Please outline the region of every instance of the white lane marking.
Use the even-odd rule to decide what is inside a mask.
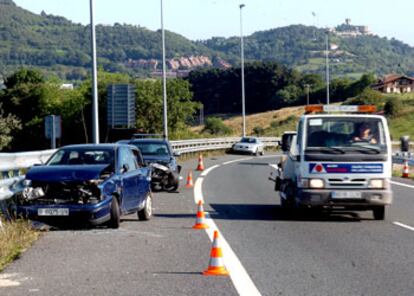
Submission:
[[[412,185],[407,184],[394,181],[390,181],[390,183],[396,185],[409,188],[414,189],[414,186]]]
[[[203,171],[200,175],[201,176],[205,176],[211,171],[220,166],[221,165],[215,165]]]
[[[282,155],[276,154],[272,155],[269,155],[257,157],[258,158],[251,157],[229,161],[222,163],[222,165],[226,165],[242,161],[250,160],[255,159],[259,159],[257,160],[268,158],[279,157]]]
[[[395,221],[396,222],[392,222],[394,225],[399,226],[406,229],[413,231],[414,231],[414,227],[412,227],[408,225]]]
[[[220,233],[221,243],[224,256],[223,260],[224,260],[226,268],[229,270],[230,276],[235,287],[239,295],[244,295],[248,296],[253,295],[261,295],[257,288],[251,279],[247,272],[238,258],[224,237],[219,230],[213,219],[212,219],[208,213],[206,213],[206,222],[210,227],[205,231],[213,243],[214,230],[218,230]],[[204,199],[202,191],[202,184],[205,178],[197,178],[194,188],[194,199],[196,203],[201,200],[204,204]],[[246,159],[240,159],[236,161],[242,161]],[[214,169],[220,166],[217,166],[213,167]],[[235,161],[231,161],[230,163],[237,162]],[[211,168],[207,173],[212,171]]]
[[[21,278],[21,275],[17,273],[5,273],[0,275],[0,288],[9,287],[14,287],[19,286],[21,285],[21,281],[24,281],[28,279],[26,278]]]
[[[231,164],[237,162],[248,160],[254,159],[251,157],[248,158],[238,159],[230,161],[229,161],[222,163],[222,165],[226,165]]]
[[[278,169],[278,165],[276,164],[270,164],[269,162],[269,166],[277,170]]]

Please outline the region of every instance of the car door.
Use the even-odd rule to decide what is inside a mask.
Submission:
[[[122,187],[122,201],[121,208],[123,212],[129,212],[137,207],[138,199],[137,189],[138,183],[138,166],[136,162],[135,158],[131,150],[127,147],[121,147],[119,150],[119,168],[121,173]]]
[[[150,191],[151,174],[150,170],[145,164],[142,156],[139,150],[137,149],[133,149],[132,151],[134,155],[138,165],[138,182],[137,187],[138,201],[139,199],[138,204],[142,204],[146,197],[148,192]]]

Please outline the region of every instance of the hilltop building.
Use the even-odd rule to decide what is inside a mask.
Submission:
[[[348,18],[345,21],[345,23],[338,26],[332,29],[332,30],[336,35],[346,37],[354,37],[362,35],[373,35],[370,31],[368,26],[359,26],[353,25],[351,24],[351,20],[352,19]]]

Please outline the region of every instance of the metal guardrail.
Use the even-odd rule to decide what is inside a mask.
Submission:
[[[414,166],[414,153],[408,152],[398,152],[393,155],[393,163],[399,164],[403,164],[406,160],[407,161],[409,166]]]
[[[227,149],[232,147],[232,145],[239,141],[240,141],[240,137],[234,137],[230,138],[210,138],[191,140],[171,141],[172,148],[176,151],[182,153],[188,153],[204,151],[212,150]],[[277,146],[281,138],[271,137],[261,137],[260,139],[265,145],[265,147],[273,146]]]

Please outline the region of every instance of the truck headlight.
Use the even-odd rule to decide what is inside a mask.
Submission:
[[[369,182],[369,187],[372,188],[378,189],[383,188],[385,187],[385,183],[383,179],[371,179]]]
[[[324,183],[323,179],[309,179],[309,187],[312,188],[316,188],[316,189],[320,188],[324,188]]]

